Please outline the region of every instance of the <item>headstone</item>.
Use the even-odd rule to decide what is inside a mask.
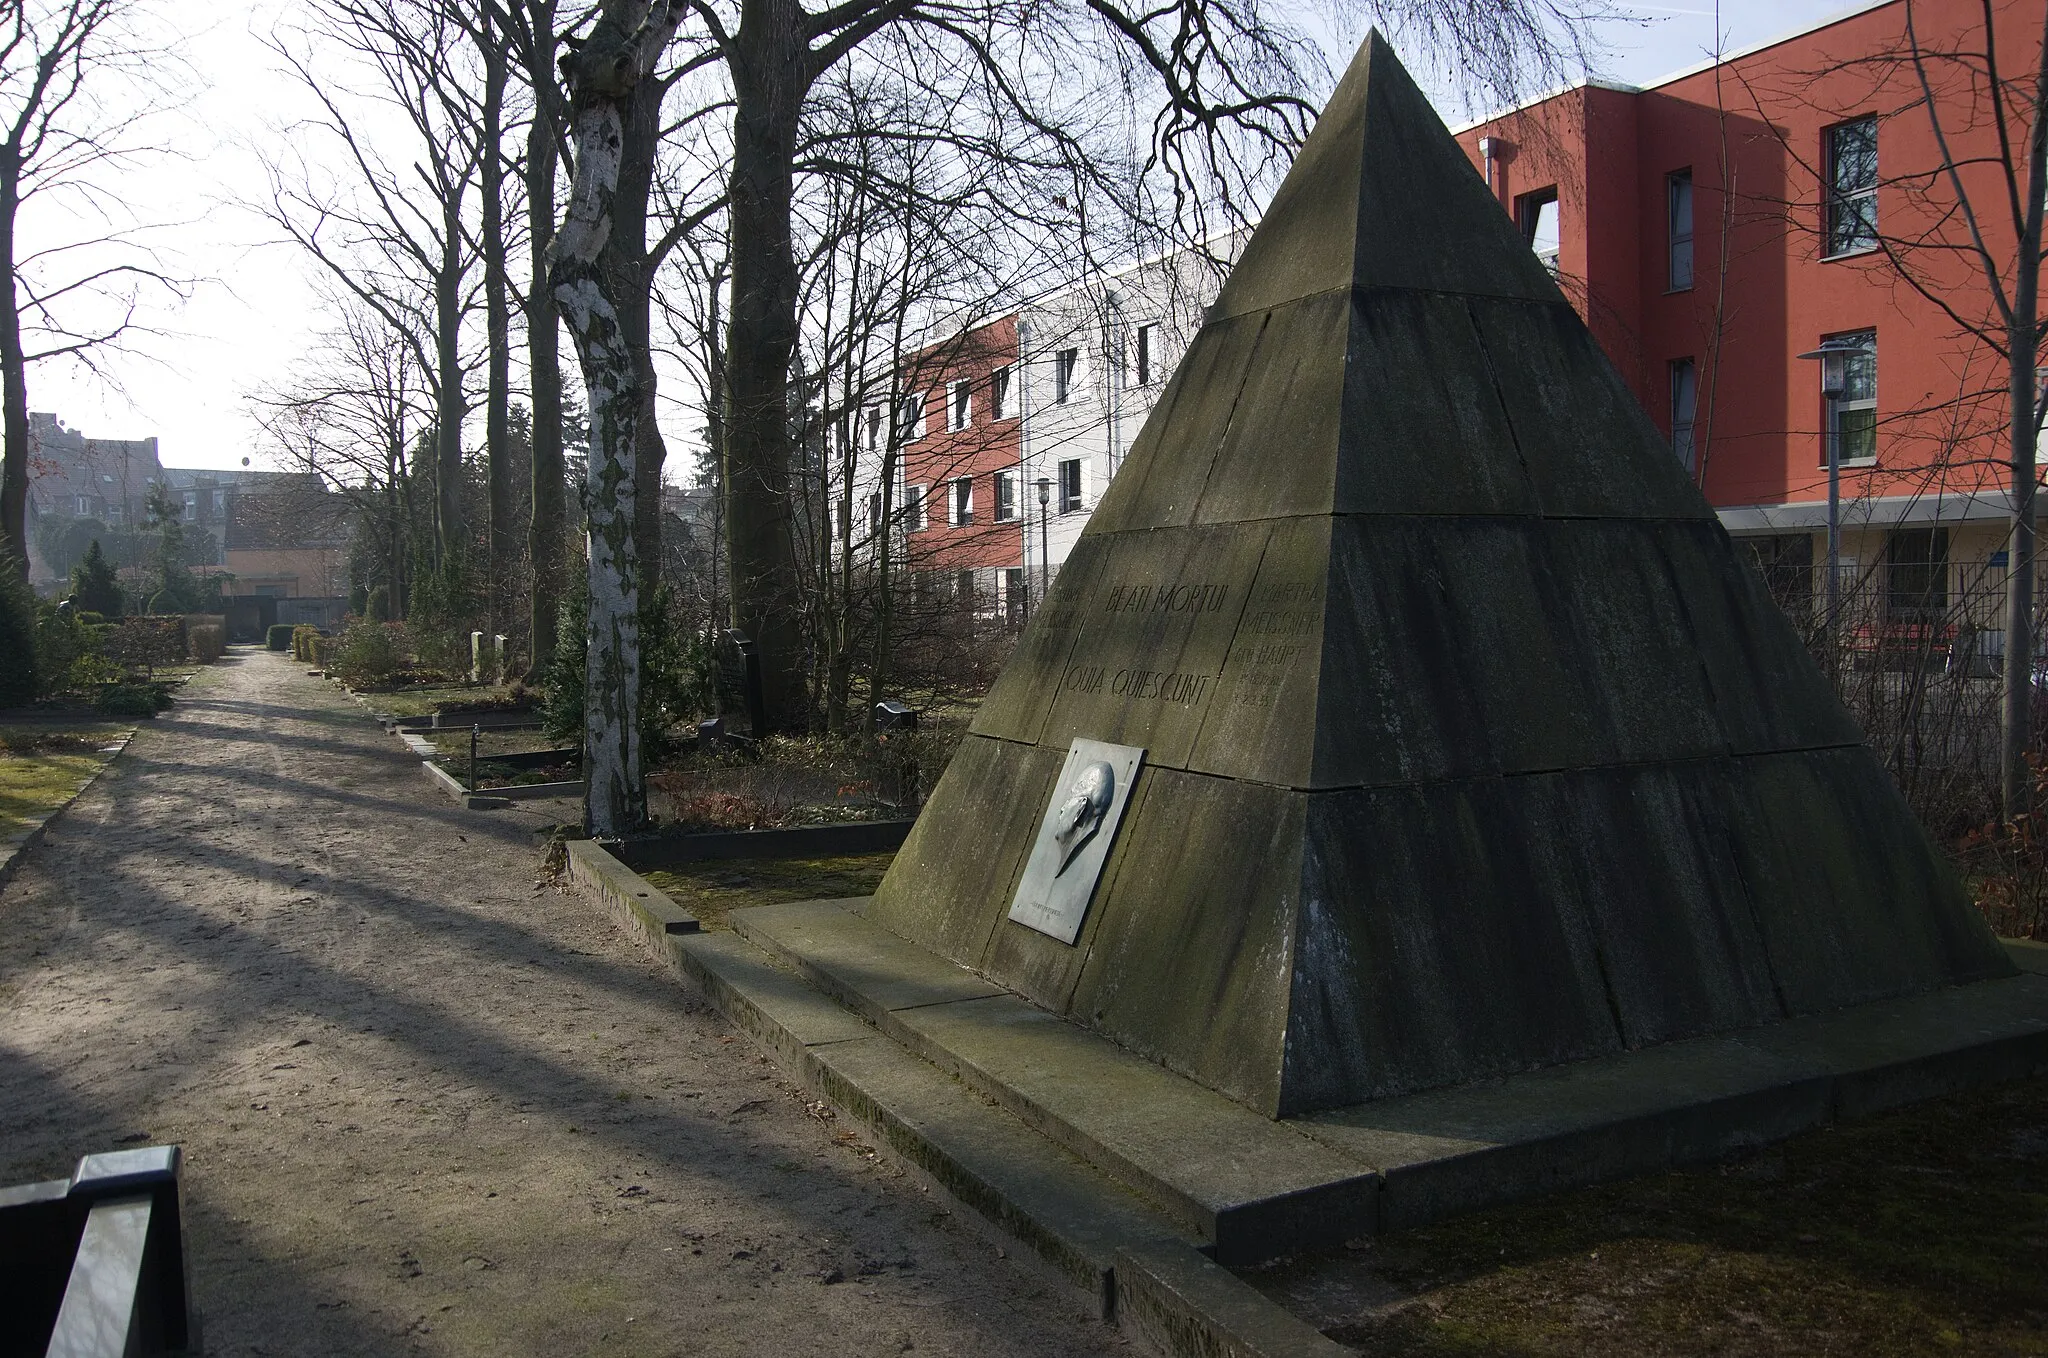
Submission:
[[[471,664],[469,674],[469,682],[473,684],[483,683],[491,668],[487,658],[486,637],[482,631],[471,631],[470,638]]]
[[[881,700],[876,703],[874,708],[875,728],[880,732],[917,729],[919,718],[918,711],[897,700]]]
[[[746,724],[748,737],[758,739],[766,730],[765,704],[759,658],[754,642],[738,629],[725,629],[715,647],[714,692],[719,717],[739,720]],[[723,732],[728,736],[733,734],[728,721]]]
[[[1267,1114],[1284,1117],[2009,974],[2010,964],[1756,576],[1571,307],[1377,34],[1350,68],[868,908],[867,918]],[[1094,830],[1101,857],[1079,914],[1039,890],[1060,816],[1093,814],[1075,759],[1111,766],[1121,823]],[[1077,750],[1141,749],[1133,776]]]
[[[492,639],[492,654],[494,683],[501,685],[509,684],[513,676],[509,673],[510,665],[509,636],[505,634],[496,634]]]

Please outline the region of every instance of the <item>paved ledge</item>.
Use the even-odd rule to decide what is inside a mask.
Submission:
[[[668,935],[694,933],[700,928],[697,919],[649,882],[619,864],[602,846],[591,840],[571,840],[566,843],[567,868],[570,879],[603,902],[622,925],[639,934],[659,954]]]
[[[1201,1235],[1223,1265],[1245,1264],[1370,1233],[1400,1229],[1524,1197],[1703,1160],[1819,1125],[1971,1086],[2048,1071],[2048,976],[2028,974],[1526,1073],[1495,1082],[1379,1101],[1296,1119],[1272,1121],[996,988],[987,981],[866,921],[851,902],[799,902],[733,912],[733,927],[918,1055],[960,1078]]]
[[[1373,1168],[1023,1001],[967,970],[909,943],[852,912],[856,902],[824,901],[765,906],[733,912],[732,926],[906,1047],[962,1080],[1066,1148],[1132,1186],[1209,1244],[1223,1263],[1253,1262],[1295,1250],[1336,1244],[1371,1230],[1378,1184]]]
[[[1330,1358],[1343,1352],[1279,1306],[1201,1256],[1198,1239],[1133,1193],[893,1040],[744,938],[732,933],[653,934],[639,922],[637,891],[653,889],[593,841],[570,842],[571,879],[612,908],[636,916],[630,925],[661,961],[700,991],[810,1088],[868,1127],[903,1162],[1010,1232],[1091,1297],[1100,1312],[1174,1354],[1267,1358]]]
[[[1344,1351],[1223,1267],[1378,1230],[1394,1230],[1521,1197],[1707,1158],[1826,1122],[1994,1080],[2048,1073],[2048,974],[2029,974],[1500,1080],[1275,1123],[1013,998],[978,976],[866,922],[856,901],[805,902],[733,912],[736,933],[671,933],[651,886],[593,841],[570,843],[570,875],[805,1084],[869,1127],[899,1158],[1030,1245],[1122,1325],[1171,1353],[1237,1358],[1333,1358]],[[2014,947],[2023,974],[2048,957]]]

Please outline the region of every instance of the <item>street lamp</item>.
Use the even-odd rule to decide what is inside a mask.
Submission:
[[[1037,497],[1040,508],[1041,526],[1041,575],[1040,596],[1042,604],[1049,590],[1049,547],[1047,526],[1051,479],[1042,476],[1036,479]]]
[[[1796,356],[1803,360],[1817,360],[1821,366],[1821,382],[1826,424],[1824,434],[1828,482],[1827,537],[1825,596],[1825,623],[1831,660],[1834,653],[1839,605],[1840,515],[1840,436],[1838,412],[1835,407],[1846,392],[1850,356],[1870,353],[1869,345],[1860,338],[1846,337],[1824,340],[1819,348]]]

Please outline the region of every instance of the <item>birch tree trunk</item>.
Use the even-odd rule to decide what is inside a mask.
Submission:
[[[620,193],[627,124],[638,85],[647,80],[679,23],[680,11],[672,2],[643,6],[608,0],[588,39],[562,62],[569,89],[574,175],[566,216],[550,250],[549,288],[576,347],[591,409],[590,466],[584,493],[589,549],[589,595],[585,689],[586,829],[595,836],[617,836],[638,828],[646,819],[638,709],[641,661],[639,643],[640,580],[634,532],[639,426],[643,402],[639,369],[622,322],[632,275],[621,267],[614,207]]]

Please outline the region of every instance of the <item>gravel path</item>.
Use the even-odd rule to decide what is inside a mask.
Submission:
[[[276,654],[240,649],[196,680],[180,704],[143,731],[0,894],[0,1184],[65,1175],[81,1152],[169,1141],[185,1147],[188,1234],[209,1352],[220,1354],[1089,1354],[1123,1350],[1125,1341],[1085,1313],[1083,1300],[975,1217],[926,1192],[803,1097],[714,1013],[704,1011],[607,922],[539,878],[538,826],[568,812],[558,803],[481,814],[458,810],[351,701]]]

